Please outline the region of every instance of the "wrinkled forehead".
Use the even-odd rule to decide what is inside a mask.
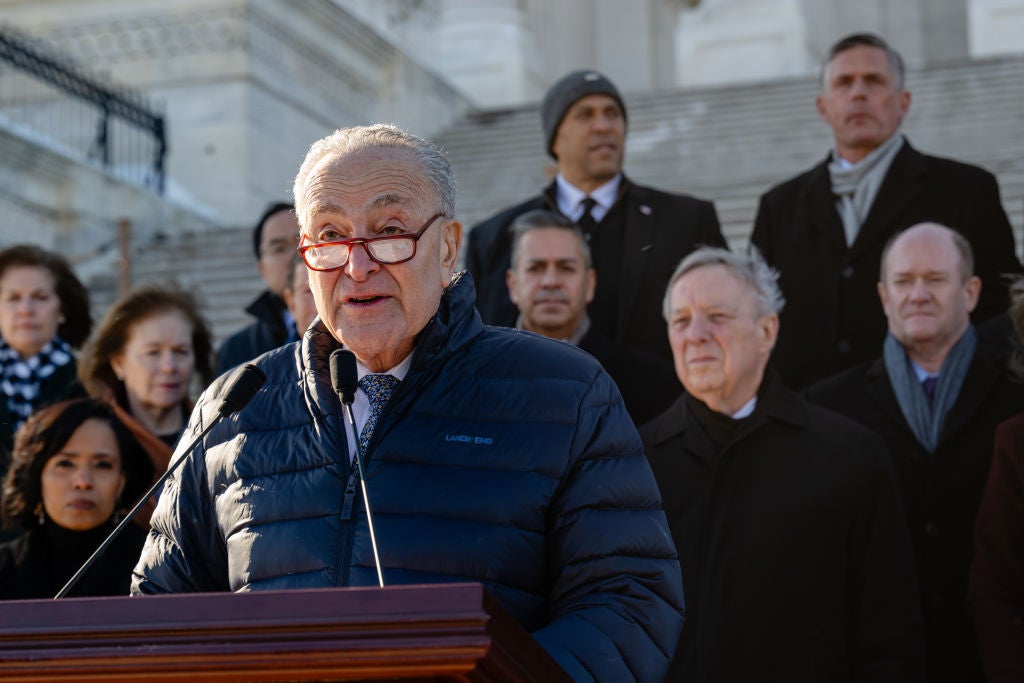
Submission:
[[[309,225],[313,217],[325,213],[345,215],[358,212],[392,208],[411,211],[428,210],[438,203],[436,194],[422,164],[411,150],[391,147],[374,147],[328,155],[316,165],[309,175],[295,209],[304,228]]]
[[[724,265],[716,263],[698,266],[680,276],[673,286],[670,301],[672,310],[695,307],[700,308],[725,308],[738,310],[748,305],[754,306],[755,293],[752,288],[741,278]]]
[[[894,240],[885,258],[882,271],[885,276],[929,272],[942,272],[957,273],[963,268],[961,256],[949,231],[924,227],[910,229]]]

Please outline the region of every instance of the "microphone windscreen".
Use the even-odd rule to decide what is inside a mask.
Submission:
[[[266,376],[262,371],[252,364],[245,364],[235,375],[231,380],[218,411],[222,416],[226,417],[244,408],[251,400],[266,381]]]
[[[337,349],[330,355],[330,369],[332,385],[336,393],[340,395],[342,402],[348,405],[352,405],[358,385],[358,374],[355,355],[347,349]]]

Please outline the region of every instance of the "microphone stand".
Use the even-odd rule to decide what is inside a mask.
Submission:
[[[384,582],[373,520],[365,478],[362,449],[352,410],[358,381],[358,373],[355,355],[349,350],[342,348],[332,352],[329,363],[332,385],[340,400],[354,440],[355,450],[355,457],[362,495],[369,528],[371,544],[379,586],[383,588]]]
[[[382,570],[369,498],[364,473],[362,449],[360,445],[350,402],[343,402],[343,408],[352,432],[355,438],[355,456],[365,510],[367,517],[372,550],[378,579],[379,587],[383,588],[385,584],[383,579]]]
[[[133,519],[145,504],[186,459],[185,454],[192,451],[222,419],[240,410],[247,404],[266,380],[265,374],[253,365],[246,365],[233,379],[218,409],[216,417],[209,424],[192,442],[179,458],[171,464],[161,477],[155,482],[87,560],[54,597],[54,601],[63,597],[73,588]]]

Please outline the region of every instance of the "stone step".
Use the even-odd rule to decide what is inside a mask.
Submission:
[[[668,190],[693,194],[715,201],[724,232],[734,249],[746,247],[760,195],[768,188],[822,160],[831,145],[829,131],[815,111],[814,101],[819,89],[817,78],[798,78],[753,84],[625,94],[629,117],[625,170],[635,181]],[[1015,56],[934,66],[907,74],[914,100],[904,128],[916,147],[929,153],[958,158],[984,166],[999,176],[1004,204],[1020,239],[1024,212],[1024,57]],[[533,195],[552,178],[554,163],[544,152],[538,104],[513,108],[473,112],[435,139],[451,160],[458,185],[457,214],[466,229],[495,212]],[[133,269],[137,281],[174,279],[200,292],[217,339],[250,322],[242,308],[262,289],[249,246],[249,228],[231,228],[207,234],[170,237],[162,244],[141,246]]]

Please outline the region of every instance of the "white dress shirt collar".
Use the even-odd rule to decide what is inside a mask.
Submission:
[[[556,177],[556,197],[559,209],[564,215],[577,222],[582,217],[583,211],[582,201],[588,194],[583,191],[570,183],[559,173]],[[613,179],[595,189],[589,195],[596,202],[590,213],[599,223],[614,204],[617,197],[622,175],[618,173]]]

